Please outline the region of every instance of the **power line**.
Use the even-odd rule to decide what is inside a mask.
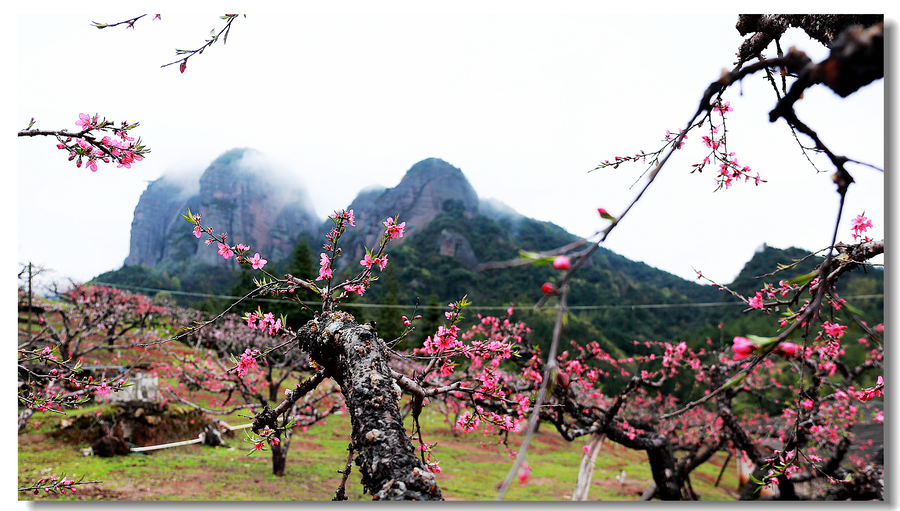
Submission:
[[[747,306],[745,302],[737,301],[727,302],[700,302],[669,304],[664,303],[656,304],[630,304],[567,306],[571,310],[640,309],[658,309],[696,307]],[[126,289],[156,292],[164,291],[176,295],[221,299],[236,300],[243,297],[228,295],[219,295],[150,288],[101,282],[94,282],[97,284]],[[375,303],[343,303],[341,307],[378,308],[405,309],[434,309],[449,310],[449,306],[379,304]],[[469,308],[481,310],[507,310],[510,305],[482,306],[472,304]],[[883,294],[849,296],[844,298],[858,300],[884,298]],[[247,300],[278,303],[285,300],[269,298],[251,298]],[[309,306],[317,306],[321,302],[313,301],[303,301],[299,303]],[[556,306],[549,306],[545,309],[556,309]]]

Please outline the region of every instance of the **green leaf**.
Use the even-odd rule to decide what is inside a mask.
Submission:
[[[530,260],[532,265],[536,266],[540,266],[552,263],[555,260],[555,256],[549,256],[541,257],[539,253],[535,252],[525,251],[520,251],[519,254],[520,258]]]
[[[741,374],[730,379],[722,386],[726,388],[729,387],[734,387],[740,384],[740,382],[744,379],[745,375]]]
[[[764,337],[753,335],[747,335],[746,338],[755,344],[760,348],[754,351],[760,353],[764,350],[768,349],[775,339],[774,337]]]
[[[812,272],[798,276],[793,279],[789,281],[789,284],[803,286],[807,284],[811,281],[818,276],[818,272],[814,271]]]
[[[773,338],[769,337],[763,337],[749,334],[745,336],[749,340],[760,346],[762,346],[770,343]]]
[[[843,305],[845,307],[852,313],[857,316],[861,316],[864,312],[852,305],[848,302],[844,302]]]
[[[532,262],[532,265],[537,266],[541,266],[553,263],[554,259],[555,261],[555,256],[546,256],[548,257],[541,258]]]

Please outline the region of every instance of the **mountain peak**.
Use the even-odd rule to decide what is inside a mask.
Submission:
[[[402,222],[406,222],[405,236],[409,236],[428,225],[439,213],[446,211],[453,211],[470,218],[478,213],[479,199],[475,191],[460,169],[439,158],[427,158],[415,164],[409,169],[396,187],[360,193],[348,208],[354,210],[358,223],[357,231],[361,234],[361,238],[356,238],[348,251],[355,256],[361,254],[364,246],[372,248],[380,237],[384,227],[380,224],[388,217],[397,217]]]
[[[189,183],[186,177],[162,177],[150,184],[139,200],[132,224],[130,253],[124,264],[155,266],[162,263],[187,264],[188,260],[212,266],[236,267],[234,260],[226,261],[190,234],[181,215],[188,209],[202,215],[204,224],[214,227],[217,232],[228,232],[229,241],[245,243],[274,260],[282,259],[291,253],[301,231],[316,232],[317,221],[308,194],[299,181],[262,153],[252,148],[235,148],[225,152],[215,159],[195,182]]]
[[[459,179],[467,181],[461,170],[441,159],[437,158],[428,158],[418,162],[411,167],[404,176],[399,186],[405,182],[411,180],[431,181],[435,179],[444,178]]]

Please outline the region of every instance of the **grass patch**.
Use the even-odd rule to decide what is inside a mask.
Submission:
[[[340,481],[339,471],[344,468],[350,429],[349,417],[333,416],[306,431],[295,430],[288,458],[285,476],[280,478],[271,474],[271,453],[267,451],[247,456],[249,445],[243,442],[243,433],[238,431],[227,447],[210,448],[195,444],[114,458],[86,457],[80,451],[94,442],[94,437],[71,445],[55,439],[51,432],[59,425],[60,417],[44,414],[38,419],[40,426],[19,437],[18,485],[26,486],[50,474],[101,480],[103,484],[80,486],[77,492],[59,495],[20,493],[19,500],[235,500],[330,500]],[[493,501],[511,465],[511,460],[504,446],[498,444],[496,436],[477,433],[456,437],[436,413],[425,410],[421,418],[427,442],[438,442],[435,451],[443,468],[436,478],[446,500]],[[532,468],[530,479],[524,485],[515,480],[506,495],[506,500],[570,500],[581,459],[583,442],[567,443],[550,428],[542,428],[533,439],[526,461]],[[597,459],[589,500],[636,500],[652,481],[645,453],[631,450],[605,442]],[[704,500],[732,500],[736,482],[735,471],[729,466],[719,488],[713,487],[726,455],[722,452],[692,474],[693,487]],[[370,496],[363,494],[359,474],[355,466],[345,489],[350,500],[369,500]],[[231,425],[243,424],[248,420],[237,415],[224,419]],[[510,436],[510,448],[518,449],[522,436]],[[627,473],[625,485],[620,485],[615,479],[624,469]],[[95,405],[79,411],[91,413],[103,407]]]

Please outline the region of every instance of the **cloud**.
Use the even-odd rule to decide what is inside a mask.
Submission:
[[[299,170],[276,157],[266,154],[254,149],[246,149],[241,158],[236,164],[239,170],[253,174],[259,178],[276,185],[275,189],[281,191],[285,200],[293,197],[301,197],[306,210],[312,215],[317,216],[304,181]]]

